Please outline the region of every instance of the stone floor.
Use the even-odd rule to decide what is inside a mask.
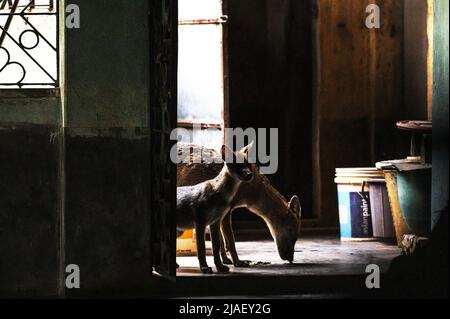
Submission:
[[[270,240],[237,242],[237,248],[240,259],[253,261],[253,265],[249,268],[236,268],[231,265],[229,274],[202,275],[199,270],[197,257],[177,257],[177,261],[180,266],[176,276],[278,276],[303,276],[326,275],[363,275],[368,264],[377,264],[383,272],[387,271],[392,259],[400,254],[400,249],[395,245],[376,241],[370,242],[341,242],[337,237],[316,237],[300,239],[296,244],[294,264],[290,264],[281,260],[278,255],[274,241]],[[215,270],[212,256],[208,256],[207,259],[210,266]]]

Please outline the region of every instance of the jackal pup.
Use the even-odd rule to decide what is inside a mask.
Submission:
[[[229,268],[223,264],[220,255],[220,238],[221,234],[220,229],[221,222],[224,217],[230,210],[232,201],[241,183],[245,182],[249,182],[253,179],[253,175],[250,165],[240,153],[236,153],[227,147],[223,144],[221,153],[224,164],[222,169],[218,176],[212,179],[193,186],[177,187],[177,208],[176,212],[177,224],[177,230],[182,231],[195,228],[196,232],[197,252],[200,266],[200,270],[204,273],[212,273],[212,268],[209,267],[206,261],[205,240],[205,228],[210,225],[210,230],[213,249],[214,261],[218,272],[228,272]]]

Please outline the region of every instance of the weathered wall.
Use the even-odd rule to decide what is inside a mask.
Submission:
[[[368,29],[365,25],[367,5],[375,1],[355,0],[317,0],[316,43],[316,65],[314,129],[314,210],[319,214],[323,224],[337,225],[338,220],[336,187],[334,183],[335,167],[350,167],[373,166],[375,161],[404,157],[408,148],[407,139],[396,131],[395,122],[401,118],[404,111],[403,106],[403,0],[390,0],[376,1],[381,10],[381,29]]]
[[[405,107],[408,111],[409,119],[426,120],[428,116],[427,112],[428,98],[428,81],[427,72],[428,67],[427,63],[428,45],[427,31],[428,11],[428,0],[408,0],[404,2],[404,97],[404,101]]]
[[[448,140],[449,136],[449,38],[449,2],[445,0],[434,0],[434,6],[435,10],[434,21],[434,57],[433,76],[434,80],[433,91],[433,178],[432,201],[432,223],[436,223],[442,211],[448,209],[449,199],[449,185],[448,181],[449,171],[449,144]]]
[[[60,208],[58,204],[59,190],[59,167],[60,151],[59,144],[61,136],[59,127],[53,124],[42,125],[31,123],[24,124],[19,122],[5,123],[0,122],[0,257],[0,296],[27,296],[31,295],[54,296],[58,293],[59,253],[59,224]],[[0,109],[4,102],[0,97]],[[19,101],[17,107],[23,106]]]
[[[138,288],[144,284],[146,276],[150,277],[150,250],[148,209],[149,129],[149,44],[149,1],[95,0],[80,0],[71,2],[78,4],[82,13],[81,29],[66,30],[66,90],[65,191],[65,253],[65,264],[79,264],[83,275],[83,295],[124,290],[128,287]]]
[[[58,293],[60,242],[59,230],[61,211],[59,204],[60,193],[60,161],[62,157],[61,146],[61,99],[57,95],[50,97],[35,90],[31,98],[15,90],[0,91],[0,257],[0,295],[13,296],[27,296],[31,295],[54,296]]]
[[[37,94],[37,96],[31,98],[25,97],[17,92],[12,93],[4,92],[0,93],[1,108],[0,109],[0,119],[1,123],[19,123],[41,125],[59,125],[61,121],[61,100],[59,96],[49,97]]]
[[[149,70],[149,55],[148,6],[147,1],[138,1],[102,0],[90,1],[81,0],[70,2],[79,4],[82,14],[81,29],[68,29],[66,35],[66,76],[67,86],[66,127],[71,128],[131,128],[148,126]]]

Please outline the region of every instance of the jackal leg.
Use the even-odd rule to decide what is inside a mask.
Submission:
[[[242,262],[239,258],[236,250],[234,234],[232,228],[232,209],[224,218],[221,223],[221,230],[225,238],[226,244],[225,248],[225,244],[221,245],[221,249],[226,254],[227,247],[232,257],[232,262],[235,267],[250,267],[250,261],[242,260]],[[223,252],[222,255],[223,257]]]
[[[221,235],[220,230],[220,221],[219,221],[211,225],[210,224],[211,235],[212,245],[214,258],[214,262],[216,266],[218,272],[228,272],[229,268],[223,264],[220,255],[220,239]]]
[[[197,254],[198,258],[201,272],[207,274],[213,273],[212,272],[212,268],[209,267],[206,260],[205,236],[205,232],[206,226],[203,224],[199,224],[197,223],[195,227],[196,229],[196,234]]]
[[[220,246],[220,251],[222,259],[222,262],[227,265],[231,265],[233,264],[232,260],[228,257],[227,250],[228,250],[227,247],[225,237],[226,236],[224,232],[223,227],[222,225],[223,221],[221,223],[221,227]],[[231,210],[230,212],[226,215],[231,214]]]

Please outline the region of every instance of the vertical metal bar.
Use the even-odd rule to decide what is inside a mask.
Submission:
[[[428,11],[427,14],[427,40],[428,44],[427,49],[427,119],[432,121],[433,97],[433,72],[434,50],[434,36],[433,38],[434,30],[434,0],[427,0]]]
[[[223,84],[223,109],[222,113],[223,125],[222,134],[223,140],[223,144],[227,144],[227,142],[231,143],[234,141],[227,141],[225,131],[226,128],[230,127],[230,121],[229,98],[229,68],[228,45],[228,20],[221,24],[222,32],[222,48]],[[222,15],[228,16],[228,0],[222,0]]]
[[[55,86],[58,87],[60,86],[60,36],[60,32],[64,32],[65,28],[61,29],[60,28],[60,14],[59,10],[60,8],[58,3],[56,3],[56,42],[57,70],[56,81]],[[53,6],[53,1],[51,1],[51,5]],[[61,7],[64,8],[64,7],[65,6]]]
[[[61,104],[59,138],[59,196],[59,219],[58,217],[59,225],[59,236],[58,251],[59,256],[58,291],[58,296],[63,299],[66,295],[65,277],[66,257],[66,226],[65,222],[66,218],[66,209],[65,205],[66,199],[66,150],[65,127],[66,126],[65,111],[66,105],[65,92],[63,86],[60,89],[60,102]],[[62,54],[59,49],[60,36],[64,38],[64,29],[59,30],[59,22],[60,14],[59,10],[63,10],[65,0],[61,0],[61,7],[57,4],[56,10],[58,23],[57,35],[57,40],[58,72],[57,78],[60,79],[60,67],[59,63],[60,59],[58,55]]]

